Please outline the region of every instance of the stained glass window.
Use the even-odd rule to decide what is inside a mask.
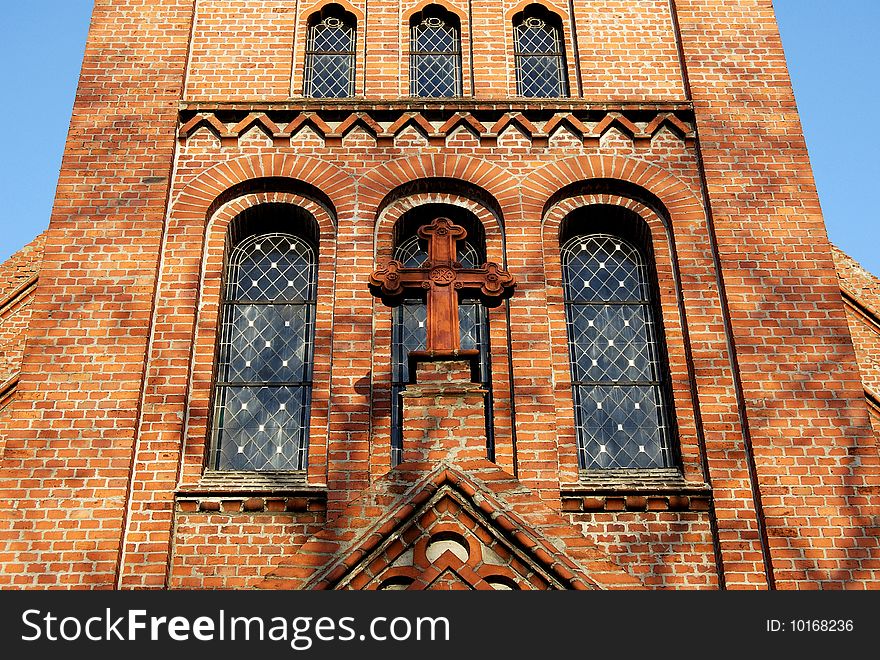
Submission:
[[[339,98],[354,96],[354,88],[356,27],[354,18],[344,12],[336,5],[331,5],[325,15],[317,15],[309,25],[304,77],[304,97]]]
[[[436,6],[432,6],[414,17],[411,27],[410,82],[410,93],[415,96],[428,97],[453,97],[462,95],[462,59],[460,33],[458,22],[455,16]]]
[[[561,24],[557,17],[537,6],[530,6],[514,20],[515,61],[517,81],[517,92],[518,96],[552,98],[567,96],[567,72],[561,32]]]
[[[570,238],[562,248],[565,300],[578,445],[579,464],[582,469],[604,469],[659,468],[671,466],[668,419],[655,316],[645,258],[636,246],[616,236],[605,234],[592,234]]]
[[[214,469],[242,471],[277,471],[306,469],[316,286],[316,254],[305,240],[291,234],[273,233],[252,236],[241,242],[230,255],[223,309],[214,411],[215,441]]]
[[[422,350],[426,349],[427,333],[426,328],[427,308],[424,299],[413,298],[404,300],[393,312],[392,345],[392,393],[391,408],[392,444],[392,460],[395,465],[400,462],[403,444],[402,415],[402,399],[400,395],[409,381],[408,355],[411,350]],[[459,303],[459,322],[461,349],[476,349],[480,351],[480,378],[483,388],[489,392],[486,403],[487,415],[487,437],[490,449],[493,442],[491,404],[491,379],[487,308],[479,300],[462,298]],[[400,261],[407,267],[421,267],[428,258],[428,253],[417,237],[413,236],[401,243],[395,252],[394,258]],[[458,243],[458,259],[464,268],[478,268],[483,264],[477,249],[468,241]]]

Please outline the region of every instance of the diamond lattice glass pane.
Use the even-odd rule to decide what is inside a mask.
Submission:
[[[221,371],[218,378],[226,382],[255,383],[297,383],[309,380],[307,357],[311,354],[309,340],[313,333],[310,305],[254,305],[238,304],[227,306],[224,322],[224,336],[221,344],[220,359]]]
[[[567,317],[572,361],[572,378],[576,382],[656,381],[654,353],[648,308],[644,305],[594,305],[569,305]]]
[[[461,348],[466,350],[479,348],[480,343],[480,331],[481,321],[478,306],[473,302],[459,304],[459,323]]]
[[[639,250],[627,242],[614,236],[598,234],[570,239],[563,248],[562,255],[567,299],[576,302],[614,302],[643,301],[649,298],[647,274]]]
[[[438,16],[428,16],[412,28],[411,61],[411,95],[427,97],[452,97],[461,95],[461,49],[458,29]]]
[[[215,412],[216,444],[215,468],[221,470],[299,470],[305,468],[311,351],[316,272],[314,251],[300,238],[285,234],[263,234],[246,239],[233,252],[230,261],[227,295],[222,324]]]
[[[255,301],[300,302],[314,299],[315,263],[314,252],[306,242],[292,235],[272,234],[252,237],[236,248],[231,258],[232,267],[227,292],[227,301]]]
[[[518,94],[527,97],[554,98],[566,95],[564,56],[559,30],[540,17],[528,15],[515,28]]]
[[[309,50],[313,52],[336,53],[349,53],[354,50],[354,28],[338,18],[334,17],[328,17],[311,27]]]
[[[515,27],[518,53],[557,54],[562,50],[557,29],[539,17],[529,17],[524,19]]]
[[[458,31],[455,27],[438,17],[428,17],[413,28],[413,52],[430,53],[454,53],[460,50],[459,46]]]
[[[395,325],[393,334],[394,370],[395,381],[399,383],[405,383],[409,382],[408,357],[409,353],[414,350],[422,350],[426,349],[427,335],[426,323],[427,315],[427,306],[421,301],[408,300],[395,309]]]
[[[306,96],[318,98],[346,98],[353,95],[353,82],[354,56],[350,54],[312,54],[307,57],[306,73],[307,85]]]
[[[220,387],[216,414],[218,419],[218,453],[216,467],[221,470],[258,471],[267,470],[299,470],[305,468],[306,434],[303,422],[308,399],[306,387],[258,387]]]
[[[580,462],[582,468],[648,468],[670,466],[668,431],[664,424],[664,396],[652,309],[649,298],[648,274],[639,250],[627,242],[611,235],[598,234],[572,238],[562,249],[568,332]]]
[[[580,465],[583,469],[604,468],[644,468],[665,467],[669,465],[668,453],[665,448],[665,432],[662,426],[662,407],[659,386],[576,386],[574,390],[579,447]]]
[[[412,56],[412,86],[411,93],[415,96],[438,98],[439,97],[452,97],[460,95],[460,60],[458,56],[451,55],[419,54]]]
[[[518,92],[520,96],[544,98],[556,98],[564,96],[564,90],[562,77],[563,71],[561,59],[555,56],[537,55],[523,55],[518,58],[519,66],[518,72],[519,82],[519,88]]]
[[[488,343],[488,319],[487,308],[479,300],[469,299],[462,299],[459,306],[460,345],[462,349],[469,350],[474,349],[480,351],[480,369],[481,381],[488,390],[490,384],[490,355]]]

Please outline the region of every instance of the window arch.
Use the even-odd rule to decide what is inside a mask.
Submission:
[[[518,96],[552,98],[568,96],[567,72],[562,34],[562,24],[560,18],[539,5],[529,5],[525,10],[514,17],[515,69],[516,67],[517,92]]]
[[[454,97],[462,95],[462,55],[460,21],[456,16],[438,5],[430,5],[422,11],[414,15],[410,23],[410,94],[414,96],[427,97]]]
[[[215,470],[266,471],[305,470],[307,461],[309,414],[311,399],[317,264],[313,227],[298,221],[312,218],[297,218],[296,207],[279,204],[265,204],[240,214],[235,226],[244,235],[229,252],[222,309],[214,400],[214,441],[210,467]],[[267,224],[275,227],[304,225],[310,230],[298,233],[271,230]]]
[[[323,98],[342,98],[354,96],[356,31],[356,18],[350,13],[345,11],[340,5],[332,4],[312,16],[308,22],[308,32],[304,76],[304,96]]]
[[[643,469],[672,467],[671,420],[665,362],[648,252],[637,238],[620,231],[603,231],[603,227],[594,232],[578,232],[563,241],[561,257],[579,463],[580,469]]]
[[[447,217],[466,228],[469,237],[457,244],[458,260],[464,268],[478,268],[485,263],[485,238],[482,224],[459,207],[443,204],[429,204],[417,208],[404,215],[398,222],[395,233],[395,248],[392,257],[408,267],[421,267],[428,258],[426,243],[416,236],[417,229],[440,216]],[[408,357],[411,350],[425,350],[427,335],[426,326],[427,310],[424,298],[407,297],[392,310],[392,366],[391,423],[392,465],[401,462],[403,445],[402,392],[410,381]],[[494,449],[494,429],[492,419],[492,387],[488,308],[477,298],[461,298],[459,302],[459,321],[461,348],[479,350],[480,383],[486,391],[486,426],[488,455],[492,460]]]

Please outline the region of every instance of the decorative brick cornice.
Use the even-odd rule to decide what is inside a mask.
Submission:
[[[567,513],[588,512],[586,513],[644,511],[652,512],[665,511],[709,511],[712,506],[712,493],[708,488],[650,487],[639,487],[611,489],[595,489],[587,487],[563,488],[561,494],[563,511]]]
[[[452,133],[462,125],[485,145],[492,146],[506,127],[515,126],[538,147],[549,145],[549,138],[559,130],[567,129],[587,146],[598,145],[602,137],[613,128],[632,139],[636,146],[646,147],[661,129],[666,128],[690,146],[694,141],[693,112],[689,103],[599,104],[561,99],[555,102],[466,101],[416,102],[406,100],[394,103],[376,103],[354,100],[341,102],[309,101],[274,103],[213,103],[193,101],[181,103],[178,137],[184,143],[199,129],[206,128],[218,138],[223,146],[234,146],[245,133],[257,126],[276,146],[284,146],[301,130],[308,127],[329,146],[340,146],[343,138],[356,128],[361,128],[374,137],[379,146],[392,144],[398,135],[410,126],[421,133],[430,144],[442,146]]]
[[[304,473],[218,473],[207,473],[197,484],[178,488],[175,494],[176,511],[184,513],[225,513],[300,512],[321,511],[326,510],[327,488],[307,485]]]
[[[707,483],[686,482],[676,470],[671,469],[641,470],[640,474],[634,475],[629,470],[583,471],[579,483],[561,486],[562,509],[567,512],[676,511],[708,511],[712,505],[712,490]]]
[[[179,513],[221,513],[225,514],[238,513],[299,513],[321,511],[326,510],[326,494],[310,492],[292,496],[254,496],[248,497],[241,494],[210,494],[187,496],[177,494],[176,499],[176,508]]]

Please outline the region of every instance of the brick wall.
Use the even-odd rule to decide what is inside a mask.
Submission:
[[[180,98],[193,3],[180,0],[157,2],[96,0],[89,37],[36,293],[20,384],[12,409],[3,467],[3,512],[0,529],[1,584],[5,586],[78,587],[113,587],[115,577],[141,386],[141,381],[171,168],[176,101]]]
[[[727,316],[738,367],[738,397],[743,407],[750,479],[758,516],[742,516],[741,538],[754,562],[753,576],[764,576],[779,588],[863,584],[875,575],[860,559],[878,553],[875,497],[880,471],[878,448],[867,417],[863,394],[832,259],[771,2],[767,0],[676,0],[686,64],[697,116],[699,140],[718,259],[727,301]]]
[[[4,463],[6,503],[0,535],[0,584],[104,588],[249,587],[292,556],[325,522],[343,530],[355,500],[389,477],[390,309],[369,294],[368,276],[390,253],[396,220],[422,204],[453,204],[484,225],[489,259],[503,263],[519,282],[513,299],[490,312],[496,461],[512,494],[519,482],[568,538],[592,537],[604,560],[650,587],[737,588],[875,586],[876,538],[867,523],[876,512],[878,455],[769,0],[703,0],[548,3],[563,21],[571,98],[550,102],[516,98],[510,19],[528,3],[449,3],[463,24],[466,99],[415,102],[407,97],[407,20],[425,2],[342,2],[359,20],[356,98],[339,101],[301,99],[305,22],[327,2],[98,1],[46,249]],[[570,211],[590,203],[622,207],[642,219],[653,250],[681,473],[673,481],[596,483],[578,472],[559,258],[559,230]],[[211,433],[211,394],[227,227],[244,208],[270,202],[300,206],[318,225],[319,276],[309,468],[276,481],[205,473]]]

